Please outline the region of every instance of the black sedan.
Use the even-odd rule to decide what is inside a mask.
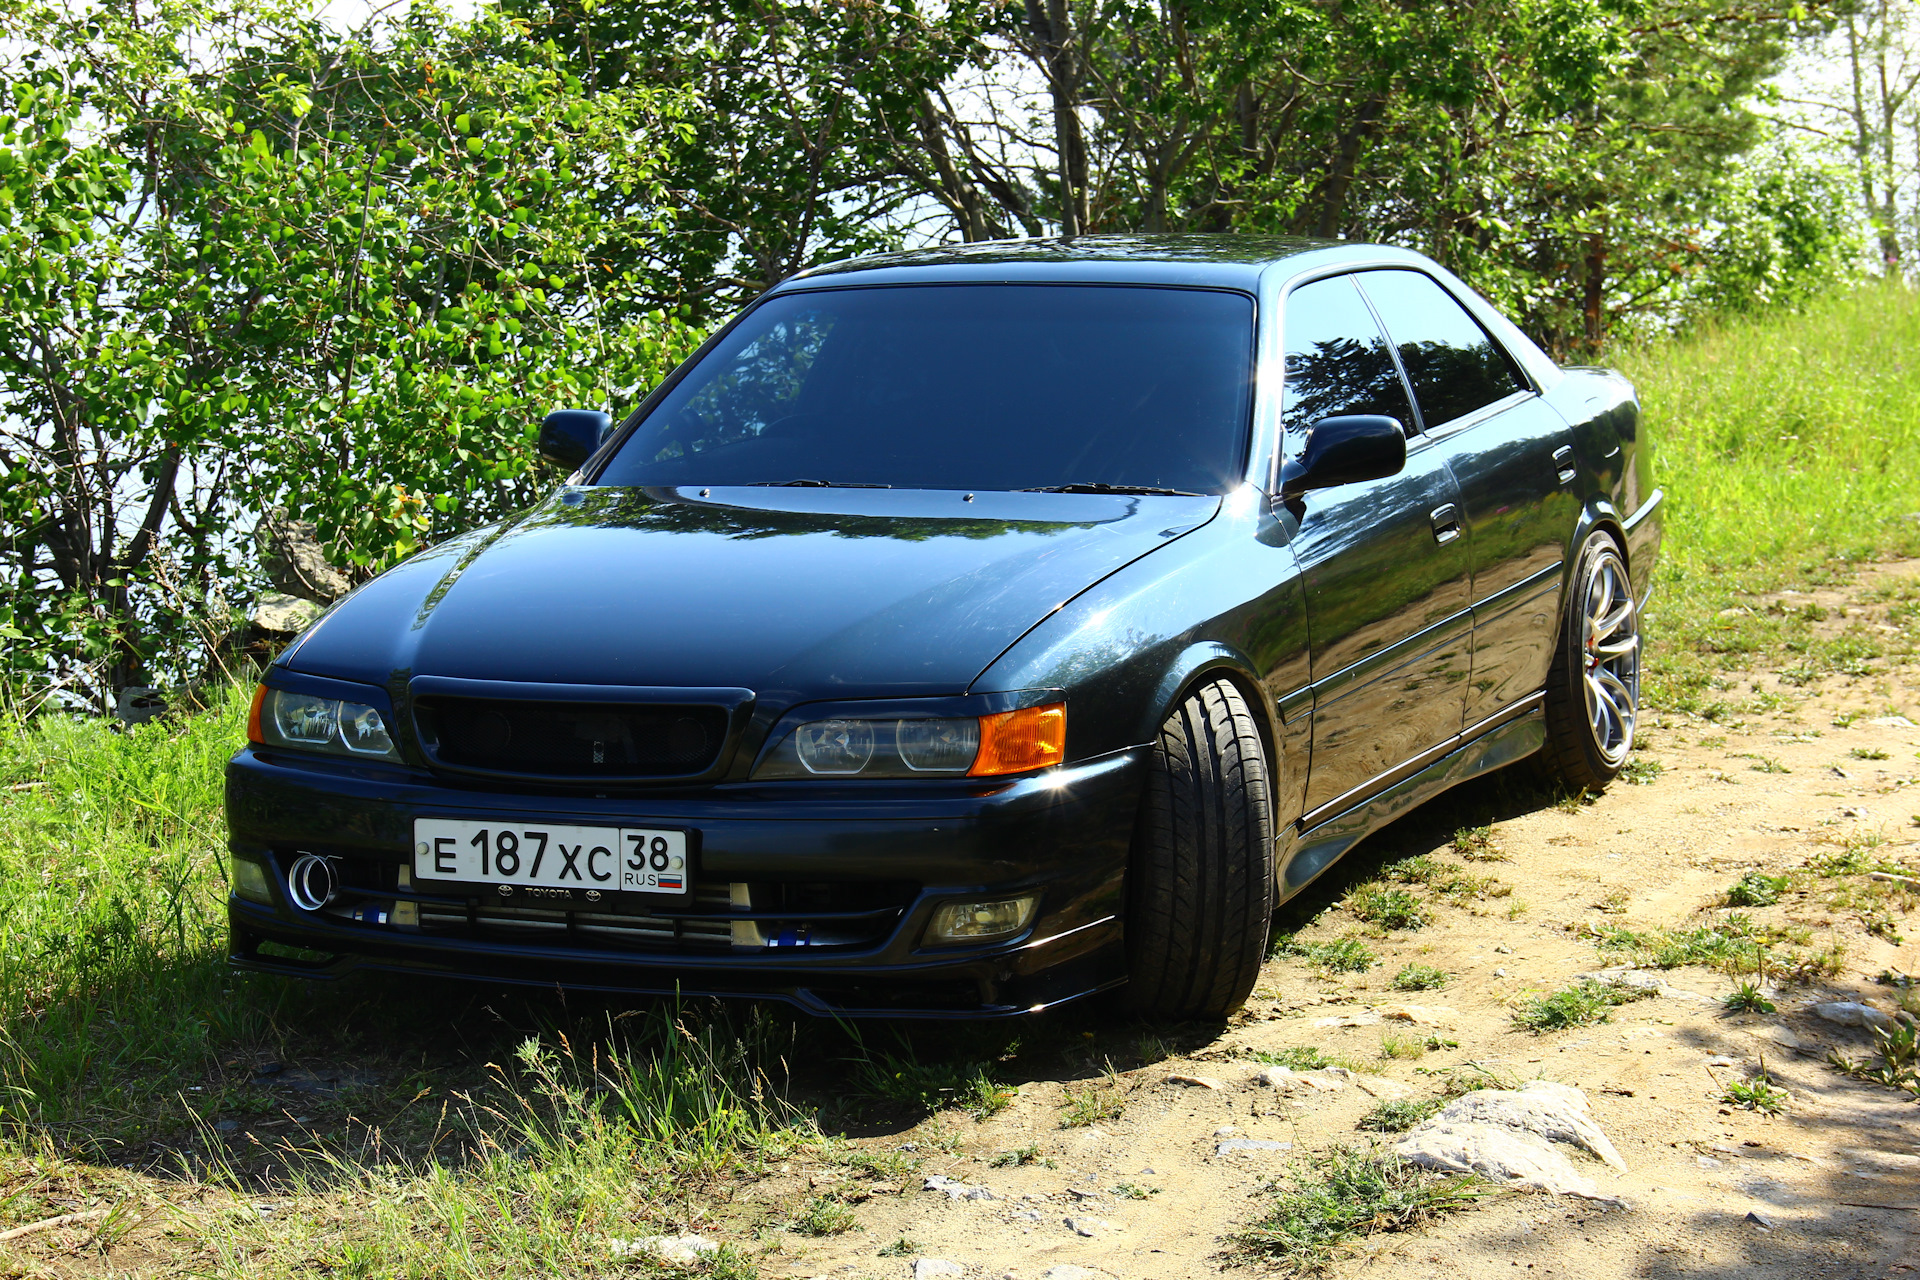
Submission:
[[[1571,787],[1605,786],[1632,747],[1639,687],[1638,609],[1648,592],[1661,529],[1632,387],[1607,371],[1562,368],[1451,275],[1417,254],[1375,246],[1225,236],[1011,243],[856,260],[797,276],[759,298],[625,418],[562,410],[542,426],[541,450],[574,474],[525,515],[450,539],[360,588],[287,649],[265,674],[244,748],[228,766],[234,965],[324,978],[363,968],[614,991],[769,996],[827,1015],[987,1016],[1023,1013],[1112,988],[1144,1016],[1219,1018],[1245,1000],[1263,957],[1273,911],[1370,831],[1461,780],[1533,756]]]

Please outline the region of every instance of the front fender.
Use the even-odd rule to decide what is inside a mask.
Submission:
[[[1276,709],[1280,698],[1309,683],[1305,603],[1292,550],[1283,539],[1260,536],[1270,519],[1257,492],[1241,503],[1230,499],[1222,516],[1119,571],[1076,599],[1024,636],[975,680],[972,693],[1046,687],[1064,689],[1069,707],[1069,760],[1078,760],[1151,743],[1161,725],[1195,683],[1220,673],[1236,681],[1254,711],[1276,782],[1276,814],[1283,823],[1298,815],[1304,796],[1308,717],[1283,725]]]

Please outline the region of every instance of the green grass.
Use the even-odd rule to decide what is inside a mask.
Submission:
[[[1406,889],[1372,882],[1355,887],[1347,896],[1343,904],[1357,919],[1385,930],[1407,930],[1419,928],[1427,923],[1428,917],[1419,899]]]
[[[904,1037],[898,1038],[896,1050],[875,1050],[866,1045],[857,1026],[846,1028],[854,1042],[857,1054],[847,1061],[851,1069],[851,1089],[857,1096],[937,1110],[948,1107],[959,1108],[982,1120],[1006,1108],[1019,1090],[993,1080],[990,1063],[975,1061],[922,1061]]]
[[[1545,996],[1534,997],[1522,1002],[1511,1015],[1516,1027],[1539,1034],[1609,1021],[1613,1007],[1649,997],[1652,993],[1643,989],[1617,987],[1584,980]]]
[[[1274,954],[1301,958],[1311,965],[1330,973],[1356,973],[1365,972],[1378,962],[1377,956],[1362,942],[1356,939],[1344,939],[1322,942],[1305,942],[1291,935],[1276,938],[1272,949]]]
[[[1464,859],[1471,861],[1505,861],[1510,860],[1498,844],[1490,826],[1483,825],[1475,827],[1463,827],[1456,831],[1451,842],[1453,852]]]
[[[1727,1104],[1771,1115],[1783,1111],[1788,1103],[1788,1092],[1774,1086],[1767,1075],[1760,1074],[1750,1079],[1730,1081],[1721,1095],[1721,1101]]]
[[[1871,284],[1813,301],[1801,315],[1768,314],[1720,323],[1683,338],[1612,352],[1608,360],[1636,383],[1654,456],[1655,481],[1667,494],[1658,591],[1650,611],[1649,697],[1657,704],[1699,712],[1714,700],[1713,681],[1720,673],[1778,659],[1803,679],[1862,669],[1880,643],[1864,630],[1835,639],[1817,638],[1812,628],[1833,621],[1800,609],[1720,614],[1745,605],[1753,593],[1845,577],[1846,566],[1883,554],[1920,554],[1920,549],[1920,391],[1920,295],[1896,282]]]
[[[816,1195],[809,1198],[789,1222],[789,1229],[798,1234],[814,1237],[821,1237],[841,1234],[853,1228],[856,1222],[853,1210],[831,1195]]]
[[[1436,1113],[1445,1105],[1445,1098],[1381,1100],[1358,1121],[1359,1129],[1383,1133],[1400,1133],[1411,1129]]]
[[[1790,877],[1783,875],[1772,876],[1757,872],[1748,872],[1725,892],[1725,904],[1730,907],[1764,907],[1777,903],[1789,884]]]
[[[1485,1184],[1473,1176],[1449,1178],[1426,1172],[1375,1148],[1337,1146],[1309,1161],[1296,1163],[1286,1184],[1277,1189],[1266,1215],[1234,1237],[1239,1249],[1295,1274],[1322,1274],[1349,1244],[1363,1237],[1415,1229],[1442,1216],[1469,1207],[1486,1193]]]
[[[1754,981],[1744,981],[1723,999],[1724,1006],[1731,1012],[1756,1013],[1772,1013],[1777,1011],[1777,1007]]]
[[[1337,1066],[1356,1071],[1365,1071],[1369,1069],[1365,1063],[1344,1054],[1329,1054],[1315,1046],[1288,1046],[1278,1050],[1254,1050],[1247,1056],[1266,1065],[1284,1066],[1294,1071],[1312,1071]]]
[[[1742,912],[1731,912],[1715,921],[1688,927],[1634,930],[1621,926],[1606,925],[1595,934],[1601,952],[1625,956],[1639,966],[1668,969],[1690,965],[1710,967],[1733,976],[1762,972],[1788,980],[1807,981],[1839,972],[1845,947],[1837,941],[1820,948],[1812,945],[1812,932],[1802,925],[1760,925]]]
[[[1066,1103],[1061,1112],[1060,1128],[1082,1128],[1122,1117],[1126,1108],[1126,1097],[1117,1075],[1110,1067],[1106,1076],[1077,1087],[1069,1086],[1066,1090]]]
[[[1449,979],[1445,972],[1433,966],[1417,963],[1407,963],[1390,981],[1394,989],[1404,991],[1438,990],[1446,986]]]

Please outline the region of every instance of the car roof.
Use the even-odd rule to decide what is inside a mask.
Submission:
[[[772,292],[849,285],[954,282],[1126,283],[1226,288],[1257,292],[1263,275],[1277,264],[1287,263],[1289,276],[1345,263],[1426,265],[1427,259],[1404,249],[1349,241],[1227,233],[1169,235],[1104,235],[986,242],[858,257],[813,268],[782,281]]]

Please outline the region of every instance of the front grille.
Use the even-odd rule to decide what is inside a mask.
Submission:
[[[415,700],[415,717],[421,740],[436,762],[452,767],[531,776],[634,778],[699,775],[712,767],[725,742],[729,712],[720,706],[548,702],[429,695]]]
[[[731,950],[734,929],[728,920],[661,919],[652,915],[489,906],[467,910],[423,901],[419,906],[419,927],[423,932],[550,942],[559,945],[642,950]],[[692,904],[676,901],[675,908],[727,912],[731,900],[728,884],[695,884]]]

